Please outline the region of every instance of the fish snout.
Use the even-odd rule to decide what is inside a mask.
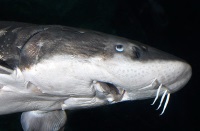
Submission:
[[[150,63],[152,63],[153,67],[148,67],[153,70],[154,74],[153,72],[154,76],[156,73],[156,79],[166,87],[170,93],[176,92],[177,91],[186,85],[189,80],[191,77],[192,73],[192,69],[190,65],[187,62],[180,58],[162,51],[154,48],[152,47],[148,47],[148,51],[142,55],[145,57],[142,59],[147,59],[146,61],[154,61]]]
[[[171,82],[167,85],[166,86],[168,89],[170,93],[171,93],[175,92],[179,90],[187,84],[190,79],[192,75],[192,69],[190,65],[186,62],[182,61],[179,61],[174,63],[176,67],[173,71],[174,72],[172,78],[172,82]]]

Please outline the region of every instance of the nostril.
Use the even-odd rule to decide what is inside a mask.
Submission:
[[[136,59],[140,58],[140,49],[138,47],[134,46],[132,47],[134,54],[135,58],[138,58]]]

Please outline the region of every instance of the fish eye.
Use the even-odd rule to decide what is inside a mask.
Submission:
[[[125,51],[124,50],[123,45],[116,45],[116,51],[121,52]]]
[[[134,46],[132,48],[135,55],[135,58],[140,58],[141,54],[140,56],[140,49],[138,47]]]

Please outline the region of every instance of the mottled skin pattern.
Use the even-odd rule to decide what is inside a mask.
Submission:
[[[39,31],[43,30],[42,29],[42,27],[30,27],[30,25],[28,24],[23,23],[7,22],[1,22],[0,24],[0,28],[1,30],[5,30],[4,34],[1,35],[0,40],[1,44],[0,53],[1,59],[7,62],[9,66],[13,67],[12,68],[16,67],[17,64],[18,66],[19,60],[19,54],[20,50],[32,35],[33,35]],[[22,27],[23,24],[24,29],[20,28]]]
[[[172,57],[168,54],[160,55],[162,52],[155,51],[150,53],[146,52],[149,48],[147,46],[136,41],[129,40],[127,39],[92,31],[81,29],[77,29],[69,27],[59,26],[40,26],[32,24],[32,25],[24,23],[8,22],[0,22],[0,29],[6,29],[6,31],[0,38],[1,45],[0,52],[0,58],[13,68],[19,65],[20,60],[20,68],[28,67],[33,64],[37,64],[41,59],[45,59],[59,53],[61,54],[78,55],[85,57],[92,57],[96,55],[99,55],[106,59],[107,58],[111,58],[115,52],[115,46],[111,47],[111,49],[108,47],[109,43],[135,43],[140,45],[135,47],[139,50],[144,50],[141,55],[145,55],[139,60],[164,59],[176,60],[179,58]],[[134,59],[136,57],[134,53],[128,51],[123,54]]]
[[[80,55],[88,57],[96,55],[105,55],[105,57],[111,56],[112,52],[110,54],[106,54],[105,47],[106,41],[110,38],[105,38],[105,36],[97,32],[86,32],[86,34],[84,30],[78,30],[74,28],[59,26],[42,26],[11,22],[1,22],[0,29],[6,29],[6,32],[0,37],[1,45],[0,53],[1,59],[7,62],[10,66],[14,67],[19,64],[19,59],[21,54],[21,61],[24,61],[19,65],[26,66],[30,66],[31,64],[35,64],[39,62],[41,58],[52,57],[59,49],[60,54],[65,53],[73,55]],[[87,38],[93,38],[89,42]],[[62,44],[67,42],[68,40],[68,44]],[[42,44],[42,49],[40,45],[40,44]],[[23,25],[23,28],[20,27]],[[93,45],[90,44],[93,43]],[[37,61],[36,59],[37,56]]]

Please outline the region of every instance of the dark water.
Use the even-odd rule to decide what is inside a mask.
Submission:
[[[167,0],[42,0],[0,0],[0,20],[28,22],[30,23],[43,24],[59,24],[96,30],[136,40],[140,41],[180,57],[189,62],[193,68],[193,76],[189,83],[181,90],[171,96],[170,102],[164,115],[160,117],[158,111],[155,111],[156,107],[150,106],[150,104],[153,100],[146,100],[122,103],[110,106],[106,106],[92,109],[87,109],[75,111],[68,111],[68,121],[66,127],[69,131],[122,131],[155,130],[170,131],[174,130],[179,131],[196,131],[200,130],[199,124],[200,118],[200,106],[199,108],[200,101],[198,93],[199,93],[199,82],[200,64],[199,43],[200,29],[199,31],[200,5],[198,0],[183,0],[179,1]],[[22,131],[20,123],[20,113],[0,116],[0,131]]]

